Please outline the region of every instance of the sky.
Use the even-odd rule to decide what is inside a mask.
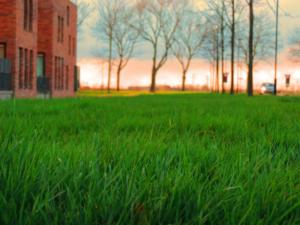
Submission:
[[[106,76],[107,70],[103,62],[95,57],[101,44],[92,34],[91,29],[95,21],[95,17],[92,12],[87,19],[85,24],[81,31],[78,42],[78,63],[81,68],[81,82],[82,86],[99,87],[107,82]],[[136,58],[130,61],[122,74],[121,85],[124,89],[131,86],[147,86],[150,82],[151,63],[150,56],[141,59]],[[300,27],[300,0],[280,0],[281,7],[280,26],[280,41],[282,44],[287,43],[289,37],[296,28]],[[199,59],[193,61],[190,71],[187,76],[187,84],[204,85],[210,85],[211,81],[209,76],[211,71],[208,62]],[[178,62],[174,59],[170,59],[158,74],[157,83],[161,85],[179,86],[181,82],[181,71]],[[282,49],[279,59],[279,84],[284,82],[284,78],[285,74],[292,74],[292,83],[300,85],[300,66],[287,60],[286,49]],[[262,63],[255,68],[255,83],[268,82],[272,81],[274,72],[273,68],[272,61]],[[240,83],[244,84],[246,77],[245,68],[239,66],[238,70]],[[115,78],[113,75],[112,81],[113,87],[115,83]],[[144,46],[138,46],[142,49],[148,49]],[[229,62],[225,64],[229,69]],[[84,0],[88,2],[93,0]],[[271,2],[275,0],[268,0]]]

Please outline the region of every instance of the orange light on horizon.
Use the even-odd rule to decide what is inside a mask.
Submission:
[[[143,60],[133,59],[124,70],[121,77],[121,87],[124,88],[141,86],[144,87],[150,85],[151,77],[151,60]],[[81,68],[81,85],[86,87],[97,88],[102,87],[107,85],[107,65],[102,63],[103,61],[93,58],[87,58],[85,59],[81,59],[78,64]],[[195,86],[212,86],[215,79],[211,76],[212,71],[209,64],[201,60],[195,59],[187,75],[186,85]],[[159,72],[157,75],[157,85],[166,85],[172,87],[180,87],[182,82],[182,74],[181,69],[176,60],[174,59],[168,62]],[[284,66],[281,66],[278,72],[279,86],[283,86],[285,83],[285,74],[291,74],[291,84],[298,85],[300,86],[300,69],[294,65],[285,64]],[[273,82],[274,78],[274,71],[268,63],[255,68],[254,80],[254,84],[256,87],[261,85],[261,83],[268,82]],[[236,70],[235,79],[235,86],[242,88],[246,88],[247,74],[245,66]],[[111,82],[111,86],[113,89],[116,85],[116,80],[115,71],[113,71]],[[230,84],[230,73],[228,82],[225,86]]]

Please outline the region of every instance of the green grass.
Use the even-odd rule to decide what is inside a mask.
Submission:
[[[151,225],[170,224],[205,224],[236,225],[240,224],[255,225],[300,224],[300,97],[257,97],[253,98],[195,94],[193,95],[155,95],[131,97],[87,98],[60,100],[30,100],[4,101],[0,102],[0,224],[33,225],[59,225],[70,224],[74,225],[147,224]]]

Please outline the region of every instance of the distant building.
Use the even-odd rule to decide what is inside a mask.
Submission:
[[[77,7],[69,0],[0,0],[0,91],[10,91],[14,97],[35,97],[42,93],[54,97],[69,97],[74,96],[75,92],[74,88],[76,69],[77,15]]]

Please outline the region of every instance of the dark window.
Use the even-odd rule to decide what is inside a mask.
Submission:
[[[61,18],[61,43],[65,42],[64,41],[64,18]]]
[[[32,31],[33,15],[33,0],[23,0],[23,18],[24,30],[28,31]]]
[[[23,48],[19,48],[19,87],[20,89],[23,88],[23,73],[24,75],[23,71],[24,73],[23,66],[24,66],[23,63]]]
[[[70,8],[71,7],[67,6],[67,24],[69,27],[70,23]]]
[[[30,59],[29,72],[29,88],[32,89],[33,85],[33,71],[34,73],[33,68],[33,59],[34,61],[33,54],[33,50],[30,50],[30,57],[29,61]]]
[[[28,20],[29,18],[28,25],[29,25],[28,30],[31,31],[32,31],[33,16],[33,1],[31,0],[29,0],[29,15]]]
[[[55,57],[55,70],[54,83],[54,87],[56,90],[60,90],[64,89],[65,82],[64,71],[64,58],[60,57]]]
[[[76,48],[75,38],[73,38],[73,56],[75,56]]]
[[[29,76],[28,63],[28,51],[29,50],[25,49],[24,54],[24,64],[25,68],[24,79],[24,87],[25,89],[28,88],[28,83],[29,79],[27,78],[29,78],[28,74]]]
[[[57,86],[56,84],[58,91],[60,88],[60,57],[57,57]]]
[[[64,67],[65,69],[64,64],[64,58],[61,58],[61,88],[63,91],[64,87],[64,79],[65,81],[64,77],[65,73],[64,75]]]
[[[58,42],[63,43],[64,39],[64,18],[59,16],[58,16],[57,31],[57,40]]]
[[[58,57],[55,57],[55,70],[54,85],[55,89],[57,89],[58,85],[57,86],[58,76]]]
[[[24,30],[27,30],[28,28],[28,10],[29,12],[28,7],[28,0],[23,0],[23,10],[24,8],[23,14],[24,18],[23,19],[24,26]]]
[[[68,43],[69,41],[68,46],[69,44],[68,48],[69,52],[68,50],[70,56],[71,54],[71,50],[72,46],[71,48],[72,43],[71,45],[72,39],[70,34],[69,37]]]
[[[60,16],[58,16],[58,20],[57,27],[58,31],[57,29],[57,41],[60,42],[60,31],[61,33],[60,28]]]
[[[6,58],[6,44],[4,43],[0,43],[0,58]]]
[[[65,78],[65,85],[67,91],[69,88],[69,68],[67,64],[66,67],[66,72],[65,76],[66,80]]]

